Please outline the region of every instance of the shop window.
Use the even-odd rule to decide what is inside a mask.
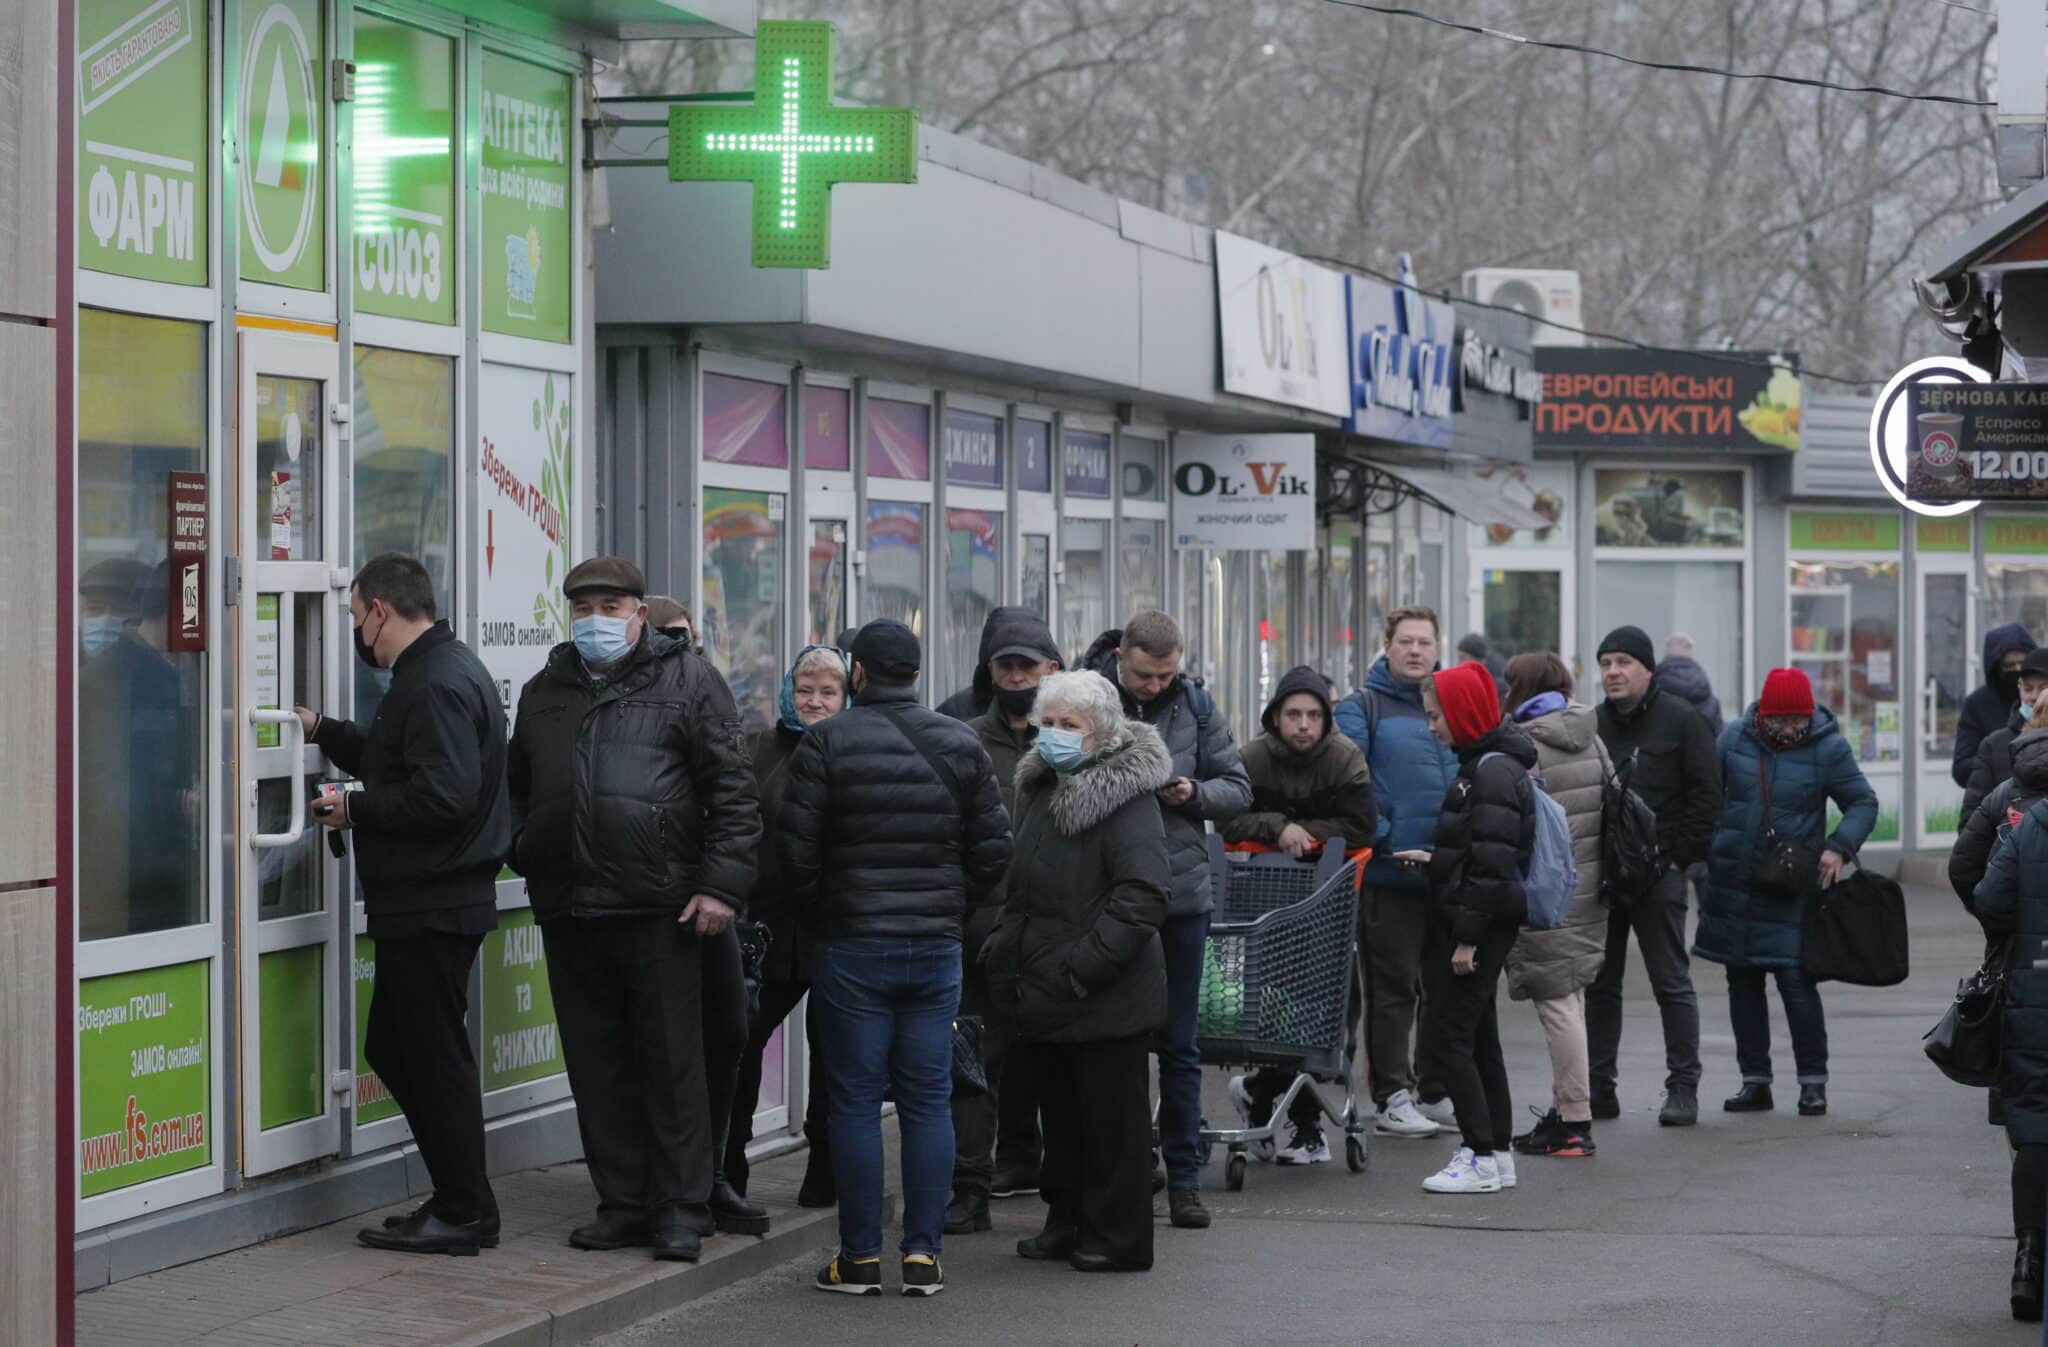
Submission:
[[[1119,582],[1121,605],[1118,619],[1123,620],[1139,610],[1163,608],[1165,598],[1164,521],[1125,518],[1119,525]]]
[[[1354,626],[1355,616],[1358,541],[1355,537],[1337,536],[1330,541],[1324,579],[1325,623],[1328,645],[1326,674],[1337,684],[1340,694],[1346,694],[1362,683],[1361,644],[1371,645]]]
[[[708,463],[784,468],[789,464],[787,428],[788,389],[784,384],[741,378],[706,371],[702,377],[702,414],[703,460]]]
[[[1980,578],[1979,633],[1988,631],[1997,626],[2017,622],[2026,628],[2038,641],[2048,635],[2048,556],[2032,561],[1989,561],[1983,567]],[[1979,670],[1980,677],[1987,671]]]
[[[1301,553],[1301,573],[1297,599],[1301,630],[1300,647],[1300,661],[1322,672],[1327,672],[1326,633],[1321,589],[1322,569],[1322,549],[1320,544]]]
[[[1254,720],[1260,715],[1280,677],[1293,663],[1290,644],[1295,624],[1288,579],[1290,553],[1279,551],[1266,551],[1255,555],[1254,582],[1257,588],[1254,611],[1258,612],[1255,653],[1256,696],[1251,711]]]
[[[1790,566],[1788,664],[1808,674],[1817,703],[1836,714],[1839,731],[1864,763],[1898,761],[1902,752],[1902,727],[1900,711],[1899,563],[1892,561],[1866,563],[1794,562]]]
[[[864,583],[863,606],[867,621],[888,618],[902,622],[922,639],[925,634],[926,573],[924,543],[925,507],[918,504],[872,500],[867,507],[867,567]]]
[[[1743,646],[1742,564],[1734,561],[1602,561],[1595,564],[1596,631],[1603,633],[1625,624],[1639,626],[1659,649],[1670,633],[1680,629],[1695,637],[1696,657],[1707,673],[1714,691],[1728,709],[1742,705],[1746,656]]]
[[[1164,442],[1153,438],[1124,435],[1120,440],[1122,494],[1125,500],[1159,501],[1164,499],[1163,469],[1164,455]]]
[[[211,785],[206,752],[206,654],[171,649],[169,622],[172,573],[168,562],[170,473],[206,471],[206,332],[202,325],[84,309],[78,320],[78,604],[81,617],[77,720],[79,860],[77,879],[80,939],[103,939],[192,925],[206,920],[206,807]]]
[[[785,665],[783,577],[785,499],[781,494],[705,487],[704,498],[702,605],[697,616],[705,654],[724,674],[743,718],[750,728],[765,727],[774,721]]]
[[[1595,472],[1595,542],[1602,547],[1657,549],[1732,549],[1744,546],[1746,529],[1742,470],[1656,469],[1602,469]]]
[[[869,477],[924,481],[930,479],[930,409],[927,405],[882,398],[870,398],[866,405],[866,471]]]
[[[451,554],[454,422],[454,360],[444,357],[359,346],[354,352],[353,479],[353,559],[356,567],[383,553],[395,552],[419,559],[432,579],[438,615],[452,618],[453,564]],[[372,671],[358,664],[355,670],[355,716],[363,724],[371,718],[391,678],[388,670]]]
[[[849,471],[851,462],[850,409],[850,392],[845,389],[810,384],[804,390],[804,461],[807,469],[821,471]]]
[[[1023,547],[1021,574],[1021,603],[1050,624],[1051,568],[1051,538],[1044,534],[1025,534],[1022,539]]]
[[[844,520],[819,520],[813,522],[808,564],[808,613],[807,644],[830,644],[849,623],[846,581],[847,526]]]
[[[1062,649],[1077,668],[1083,651],[1113,620],[1107,610],[1108,599],[1107,578],[1109,522],[1101,519],[1067,519],[1062,530],[1063,571],[1060,592]]]
[[[946,511],[947,525],[945,575],[946,617],[935,662],[940,675],[934,689],[943,694],[966,686],[972,681],[982,628],[989,614],[1001,601],[1001,547],[1003,515],[993,512],[954,509]]]
[[[1559,569],[1487,569],[1483,573],[1483,632],[1491,655],[1503,661],[1524,653],[1562,653],[1563,574]]]
[[[1212,595],[1212,631],[1220,633],[1221,641],[1214,657],[1210,689],[1231,719],[1232,729],[1241,742],[1247,738],[1263,708],[1246,705],[1250,698],[1244,691],[1248,672],[1254,676],[1252,686],[1255,691],[1258,653],[1262,647],[1258,637],[1262,619],[1256,618],[1255,569],[1260,565],[1254,554],[1241,549],[1214,554],[1212,575],[1217,579]]]

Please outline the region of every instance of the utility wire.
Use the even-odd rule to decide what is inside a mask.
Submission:
[[[1728,79],[1773,82],[1830,91],[1883,96],[1901,100],[1976,108],[1997,106],[1993,101],[1940,94],[1913,93],[1879,85],[1850,85],[1812,78],[1768,72],[1740,71],[1696,64],[1653,61],[1576,43],[1532,38],[1481,25],[1447,19],[1418,10],[1360,0],[1322,0],[1327,4],[1389,16],[1414,19],[1438,26],[1522,46],[1568,52],[1599,57],[1647,69],[1714,76]],[[1973,6],[1957,4],[1960,9]]]
[[[1733,353],[1661,345],[1564,323],[1514,307],[1469,298],[1415,284],[1413,288],[1424,296],[1469,307],[1485,309],[1527,317],[1539,324],[1562,331],[1647,352],[1677,354],[1751,368],[1771,368],[1773,362]],[[1359,273],[1400,288],[1409,288],[1410,283],[1400,277],[1348,259],[1302,252],[1303,259]],[[1843,376],[1801,366],[1799,373],[1803,377],[1860,389],[1881,386],[1884,380]]]

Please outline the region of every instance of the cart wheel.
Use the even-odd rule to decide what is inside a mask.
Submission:
[[[1225,1185],[1227,1190],[1234,1192],[1243,1190],[1246,1170],[1246,1156],[1242,1153],[1232,1153],[1227,1158],[1225,1170]]]
[[[1357,1136],[1346,1137],[1346,1158],[1349,1169],[1353,1174],[1365,1172],[1367,1166],[1367,1152],[1364,1140]]]

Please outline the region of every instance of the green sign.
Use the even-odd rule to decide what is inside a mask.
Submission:
[[[491,332],[563,343],[570,342],[571,229],[569,216],[571,176],[570,155],[574,142],[573,78],[488,51],[483,56],[481,191],[484,298],[482,326]]]
[[[355,18],[356,95],[353,114],[352,205],[354,220],[353,266],[356,304],[359,311],[443,324],[454,323],[456,282],[454,131],[454,40],[359,12]]]
[[[241,235],[240,275],[247,280],[313,290],[325,289],[323,123],[324,53],[321,4],[316,0],[248,0],[241,9],[241,68],[235,89]]]
[[[1875,551],[1896,552],[1901,546],[1900,515],[1896,512],[1853,513],[1795,510],[1790,512],[1790,542],[1793,549],[1833,551]]]
[[[355,1009],[355,1076],[353,1100],[355,1124],[361,1126],[398,1116],[402,1112],[397,1102],[368,1064],[365,1052],[368,1023],[375,977],[375,944],[367,936],[356,936],[354,943],[352,967]]]
[[[79,1082],[79,1192],[83,1198],[207,1165],[211,1159],[209,964],[204,961],[80,981],[76,1027]]]
[[[670,110],[670,180],[675,181],[739,181],[753,183],[752,261],[756,267],[826,268],[830,259],[830,188],[841,182],[914,183],[918,159],[916,110],[839,108],[833,105],[834,28],[828,22],[764,21],[756,29],[755,101],[751,107],[676,106]]]
[[[1985,552],[1992,553],[2048,554],[2048,515],[1985,515]]]
[[[1971,552],[1971,522],[1966,518],[1941,518],[1923,516],[1916,518],[1916,546],[1920,552]]]
[[[260,1093],[259,1124],[265,1130],[319,1116],[325,1111],[323,1031],[323,947],[314,945],[260,954],[258,964]]]
[[[499,927],[487,935],[482,946],[482,1088],[487,1092],[556,1075],[565,1069],[552,998],[542,934],[529,909],[501,914]]]
[[[76,11],[78,63],[75,75],[78,104],[77,169],[78,264],[83,268],[142,279],[192,285],[206,285],[209,145],[208,8],[194,0],[79,0]]]

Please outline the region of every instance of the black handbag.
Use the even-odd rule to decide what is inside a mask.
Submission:
[[[2002,1058],[2003,975],[1989,964],[1959,982],[1955,999],[1934,1027],[1922,1039],[1926,1056],[1949,1078],[1959,1084],[1979,1088],[1998,1085]]]
[[[1625,908],[1650,891],[1665,870],[1664,857],[1658,840],[1656,814],[1628,784],[1637,760],[1633,754],[1617,768],[1603,776],[1601,815],[1601,849],[1599,898],[1609,908]]]
[[[1909,977],[1909,946],[1903,890],[1895,881],[1860,868],[1856,872],[1814,895],[1808,902],[1802,929],[1802,965],[1814,981],[1837,981],[1852,985],[1886,987],[1897,985]]]
[[[1813,841],[1786,837],[1775,829],[1769,782],[1768,760],[1764,750],[1759,748],[1759,781],[1763,810],[1763,853],[1755,862],[1752,874],[1752,889],[1761,896],[1787,902],[1796,901],[1817,889],[1821,848]]]
[[[989,1087],[982,1055],[983,1019],[972,1015],[955,1018],[952,1027],[952,1068],[953,1098],[959,1098],[988,1093]]]
[[[747,920],[738,920],[733,924],[740,945],[743,981],[745,990],[749,1024],[758,1015],[765,962],[768,951],[773,942],[772,931],[765,924]]]

